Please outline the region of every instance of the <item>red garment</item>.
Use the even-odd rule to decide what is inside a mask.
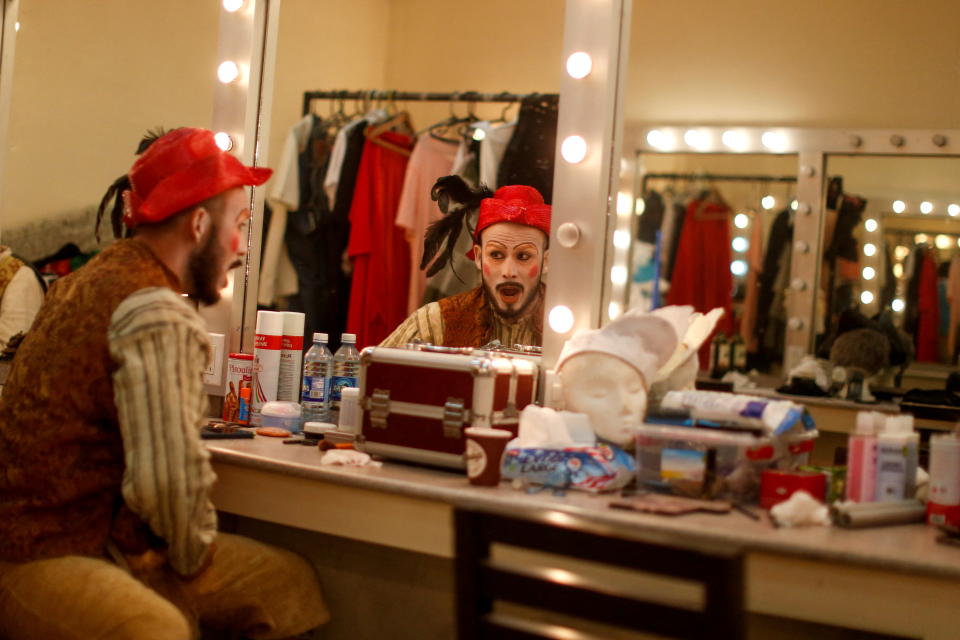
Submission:
[[[705,313],[716,307],[725,308],[725,314],[718,324],[718,330],[730,335],[734,325],[731,311],[733,282],[730,269],[731,255],[729,231],[730,219],[730,208],[723,204],[705,203],[694,199],[688,206],[676,254],[670,289],[667,297],[669,305],[692,305],[696,311]],[[699,354],[701,369],[709,367],[710,340],[706,340]]]
[[[937,265],[931,251],[924,251],[920,268],[920,278],[918,286],[918,319],[916,340],[917,362],[939,362],[939,299]]]
[[[357,334],[357,348],[382,342],[406,317],[409,280],[410,249],[405,230],[394,224],[409,156],[367,140],[364,146],[349,217],[351,226],[347,253],[354,265],[346,331]],[[412,149],[412,138],[395,132],[384,132],[378,137],[387,143],[407,149]]]

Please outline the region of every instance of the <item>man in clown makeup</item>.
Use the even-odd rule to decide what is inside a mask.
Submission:
[[[477,347],[495,341],[507,346],[518,344],[540,346],[542,341],[543,308],[545,288],[542,278],[547,271],[551,208],[536,189],[522,185],[503,186],[493,193],[484,187],[472,190],[457,176],[448,176],[438,180],[432,190],[432,196],[446,215],[428,228],[424,243],[424,255],[421,265],[431,277],[452,261],[455,241],[468,214],[479,207],[477,223],[472,235],[474,244],[468,256],[480,271],[482,283],[471,291],[426,304],[408,317],[380,346],[401,347],[414,340],[450,347]]]

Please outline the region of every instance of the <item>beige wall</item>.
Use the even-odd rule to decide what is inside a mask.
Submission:
[[[0,216],[0,227],[11,229],[39,219],[70,215],[95,207],[109,183],[129,167],[138,140],[148,128],[159,126],[209,126],[211,120],[220,3],[213,0],[168,0],[161,2],[118,0],[21,0],[10,120]]]
[[[302,94],[306,89],[329,90],[390,89],[416,91],[558,92],[561,54],[564,0],[491,0],[482,3],[439,0],[356,0],[348,3],[335,0],[283,0],[270,137],[269,162],[276,167],[289,128],[300,118]],[[410,102],[399,106],[409,110],[418,129],[448,116],[448,104]],[[477,107],[481,116],[497,117],[503,107]],[[326,113],[329,102],[316,105],[318,114]],[[465,113],[465,105],[456,106],[457,114]]]
[[[635,0],[626,115],[629,120],[648,123],[751,124],[774,124],[810,127],[871,127],[960,128],[960,1],[948,0]]]

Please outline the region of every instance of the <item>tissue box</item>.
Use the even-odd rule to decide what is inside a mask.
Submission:
[[[506,450],[502,463],[502,477],[509,479],[522,478],[534,484],[596,492],[617,490],[627,485],[633,478],[636,468],[632,457],[620,449],[607,445],[589,447],[573,447],[561,449],[523,448]]]
[[[745,502],[756,502],[759,498],[761,472],[769,468],[792,468],[806,459],[817,435],[816,430],[793,430],[780,436],[756,436],[748,433],[709,428],[644,425],[638,428],[636,439],[637,475],[639,489],[667,490],[678,495],[713,498],[722,497]]]
[[[452,349],[428,346],[415,349],[368,347],[362,351],[359,385],[363,424],[355,446],[365,452],[387,457],[458,469],[466,468],[463,457],[465,447],[464,428],[474,426],[501,428],[517,434],[520,410],[535,400],[539,375],[539,356],[505,354],[469,349]]]

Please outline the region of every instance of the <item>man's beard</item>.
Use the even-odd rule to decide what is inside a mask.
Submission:
[[[521,283],[517,282],[500,283],[495,287],[491,287],[484,279],[483,284],[483,290],[488,304],[494,312],[504,320],[513,321],[523,316],[534,303],[540,292],[541,277],[538,277],[531,290],[527,292]],[[506,287],[518,287],[521,291],[521,298],[519,302],[504,308],[502,302],[497,295],[497,290]]]
[[[217,225],[212,225],[205,241],[189,256],[187,265],[189,282],[189,295],[204,305],[210,306],[216,304],[220,299],[220,272],[222,261],[222,252],[217,243],[217,239],[219,235]],[[228,268],[232,269],[241,265],[241,262],[237,261]]]

